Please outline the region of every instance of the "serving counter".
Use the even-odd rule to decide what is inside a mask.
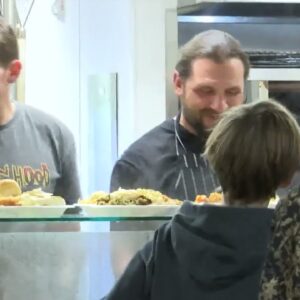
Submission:
[[[0,300],[14,300],[18,299],[27,300],[98,300],[108,292],[127,264],[136,251],[152,238],[155,228],[171,218],[162,216],[132,217],[88,217],[84,215],[71,213],[58,217],[24,217],[20,214],[13,218],[0,218]]]

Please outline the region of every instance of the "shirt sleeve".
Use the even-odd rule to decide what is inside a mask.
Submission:
[[[61,165],[61,176],[56,185],[54,193],[56,195],[58,195],[64,198],[67,204],[76,203],[81,196],[81,192],[77,166],[76,157],[76,151],[75,142],[73,136],[70,131],[67,130],[63,136],[62,134],[61,141],[61,153],[60,157]]]
[[[273,222],[274,231],[262,276],[260,300],[300,299],[300,216],[300,198],[299,195],[290,197],[287,199],[281,200],[275,211]]]
[[[143,174],[132,164],[126,161],[126,160],[122,159],[118,160],[113,169],[111,177],[110,187],[110,191],[112,192],[119,189],[120,188],[129,189],[133,189],[142,187],[146,187],[145,178]]]

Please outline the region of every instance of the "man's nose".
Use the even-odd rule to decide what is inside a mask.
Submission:
[[[228,107],[228,105],[226,99],[227,98],[222,95],[218,95],[220,96],[216,96],[211,104],[210,108],[219,113],[221,113],[225,111]]]

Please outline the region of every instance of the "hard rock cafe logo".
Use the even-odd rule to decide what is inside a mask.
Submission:
[[[49,182],[49,172],[48,165],[45,163],[41,163],[40,168],[36,169],[33,169],[33,168],[29,166],[11,165],[6,164],[1,168],[0,166],[0,179],[9,179],[9,178],[13,179],[18,182],[18,183],[21,187],[34,186],[41,186],[45,187],[48,186]]]

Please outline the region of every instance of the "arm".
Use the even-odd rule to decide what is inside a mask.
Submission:
[[[143,174],[132,164],[123,159],[119,159],[116,163],[113,169],[111,177],[110,190],[111,192],[120,189],[118,188],[131,189],[142,187],[146,187],[145,180],[145,175]]]
[[[79,181],[78,174],[76,159],[76,151],[75,142],[73,136],[70,131],[66,129],[63,135],[61,135],[60,144],[61,154],[60,152],[61,170],[61,177],[58,181],[55,188],[54,194],[61,196],[66,200],[67,204],[71,204],[77,202],[81,195],[80,185]]]

